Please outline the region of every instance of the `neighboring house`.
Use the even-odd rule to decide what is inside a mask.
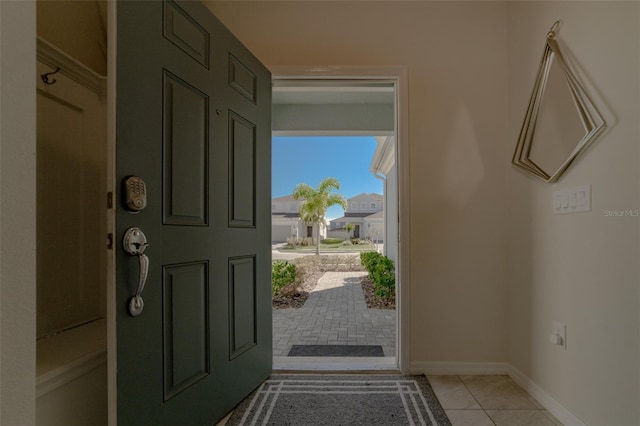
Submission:
[[[381,240],[385,242],[382,253],[394,261],[397,259],[398,225],[398,197],[397,193],[398,189],[395,148],[396,142],[394,136],[376,136],[377,145],[370,166],[370,170],[375,176],[383,181],[383,200],[385,208],[385,215],[383,216],[382,235]]]
[[[295,200],[292,195],[288,195],[280,197],[273,198],[271,210],[272,214],[272,242],[286,242],[288,238],[292,237],[298,239],[309,237],[313,238],[315,229],[315,225],[307,223],[301,220],[299,210],[303,200]],[[326,226],[321,225],[320,234],[321,238],[325,238],[327,234]]]
[[[348,206],[343,217],[335,219],[330,222],[329,236],[337,238],[346,238],[346,232],[344,227],[348,222],[355,226],[351,232],[351,236],[355,238],[366,238],[374,240],[378,242],[383,242],[384,238],[384,203],[382,195],[373,193],[370,194],[362,193],[354,197],[348,199]]]

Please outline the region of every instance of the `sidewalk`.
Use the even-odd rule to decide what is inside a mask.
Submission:
[[[385,357],[396,356],[396,310],[368,309],[360,283],[360,277],[365,276],[366,272],[352,272],[328,272],[324,274],[302,308],[296,309],[273,309],[273,357],[286,356],[293,344],[313,345],[382,345]]]

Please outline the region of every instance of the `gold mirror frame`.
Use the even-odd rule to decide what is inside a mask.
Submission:
[[[512,160],[513,164],[547,182],[556,182],[574,161],[597,137],[604,129],[606,124],[583,87],[568,65],[555,38],[559,25],[557,20],[547,34],[545,47],[539,69]],[[555,126],[554,140],[549,139],[551,132],[541,126],[541,117],[552,117],[553,123],[546,127]],[[550,78],[557,82],[563,80],[567,84],[560,84],[567,89],[551,93],[549,85]],[[554,116],[553,111],[562,109],[562,104],[566,113],[566,105],[570,104],[576,116],[571,118],[564,114]],[[556,152],[547,154],[553,157],[561,156],[560,160],[545,161],[541,157],[549,147]],[[578,141],[563,139],[566,134],[575,133],[576,123],[582,136],[578,135]],[[563,125],[567,126],[567,130],[556,128]],[[565,144],[557,147],[556,143]],[[554,74],[561,73],[562,77]],[[545,135],[543,140],[540,134]]]

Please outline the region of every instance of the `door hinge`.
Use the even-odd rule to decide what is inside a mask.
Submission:
[[[108,232],[106,242],[107,246],[107,249],[110,250],[113,248],[113,234]]]
[[[108,209],[112,209],[113,207],[113,192],[108,192],[107,195],[107,207]]]

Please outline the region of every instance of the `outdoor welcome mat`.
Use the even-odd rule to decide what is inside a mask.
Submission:
[[[384,353],[382,347],[378,345],[292,345],[292,346],[287,356],[305,356],[328,357],[384,357]]]
[[[359,425],[426,425],[452,426],[424,376],[382,375],[273,375],[237,407],[226,425],[284,425],[299,426],[342,425],[346,426]]]

